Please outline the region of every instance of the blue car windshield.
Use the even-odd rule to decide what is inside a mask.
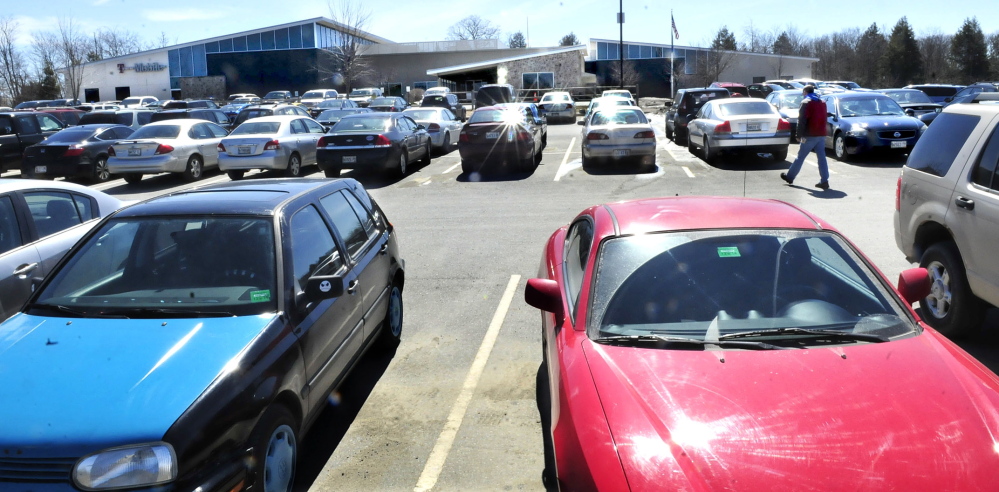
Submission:
[[[846,117],[890,115],[904,115],[903,109],[892,99],[886,96],[878,97],[862,97],[840,98],[839,103],[841,116]]]
[[[275,312],[277,298],[275,245],[272,222],[269,218],[245,217],[174,216],[115,219],[107,222],[81,246],[54,275],[33,304],[29,305],[29,311],[63,312],[85,317],[118,316],[134,318],[188,317],[247,315]]]

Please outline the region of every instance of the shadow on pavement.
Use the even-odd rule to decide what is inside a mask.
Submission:
[[[655,165],[649,165],[637,163],[617,162],[610,161],[606,162],[598,162],[594,164],[589,164],[581,167],[587,174],[594,175],[617,175],[640,174],[649,174],[658,172],[659,168]]]
[[[984,365],[994,373],[999,374],[999,309],[989,309],[983,326],[967,337],[954,342]],[[919,315],[923,316],[921,310]]]
[[[557,479],[555,473],[555,464],[553,444],[551,440],[551,413],[549,376],[547,362],[543,361],[539,367],[536,377],[536,400],[541,424],[545,467],[541,479],[546,491],[558,491]]]

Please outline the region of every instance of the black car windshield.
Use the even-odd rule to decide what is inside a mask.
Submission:
[[[349,117],[341,119],[331,130],[331,132],[382,132],[389,128],[391,118],[366,117]]]
[[[885,95],[878,97],[861,97],[841,98],[839,102],[841,116],[846,117],[883,115],[903,115],[904,111],[895,101]]]
[[[180,127],[176,125],[147,125],[142,127],[141,127],[130,136],[130,139],[148,139],[161,138],[172,139],[177,138],[180,133]]]
[[[302,99],[319,99],[324,98],[324,92],[320,91],[309,91],[302,95]]]
[[[415,120],[439,120],[440,111],[431,109],[427,110],[418,110],[408,110],[403,113]]]
[[[736,100],[720,103],[716,103],[718,108],[718,113],[722,116],[737,116],[758,115],[777,116],[776,112],[770,104],[764,101],[741,101]]]
[[[237,135],[260,134],[274,134],[278,132],[281,124],[280,122],[254,122],[250,121],[242,124],[230,133],[230,136]]]
[[[918,333],[919,327],[846,242],[834,234],[812,231],[776,230],[726,230],[650,234],[610,239],[599,247],[587,331],[592,339],[616,336],[655,335],[710,340],[752,331],[806,329],[837,330],[847,334],[869,334],[890,338]],[[808,339],[799,334],[776,333],[758,340],[794,339],[799,343]]]
[[[125,218],[107,222],[81,246],[55,274],[29,309],[74,312],[84,316],[104,316],[145,317],[247,315],[274,312],[276,308],[275,246],[271,220],[259,217],[188,216]]]
[[[328,99],[318,103],[316,107],[323,108],[341,108],[344,104],[344,100]]]
[[[932,100],[924,92],[916,90],[907,90],[903,91],[886,91],[885,94],[900,104],[933,104]]]
[[[91,130],[84,130],[72,129],[58,132],[50,136],[43,141],[46,143],[79,143],[91,137],[95,132]]]
[[[385,98],[377,98],[371,101],[370,106],[390,105],[394,105],[396,102],[395,98],[383,97]]]
[[[274,91],[267,93],[264,97],[265,99],[272,98],[280,98],[278,99],[285,98],[288,94],[289,93],[283,91]]]

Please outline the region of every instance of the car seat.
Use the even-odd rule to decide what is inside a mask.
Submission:
[[[37,232],[40,237],[44,237],[69,228],[73,226],[81,223],[79,216],[71,200],[62,199],[52,199],[46,205],[46,211],[47,217],[42,219],[36,219],[35,223]]]

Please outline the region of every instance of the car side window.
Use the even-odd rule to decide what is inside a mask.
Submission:
[[[115,133],[114,129],[108,129],[95,136],[96,139],[101,140],[115,140],[117,137]]]
[[[34,115],[37,117],[41,131],[58,131],[62,129],[63,125],[55,118],[47,114],[41,113]]]
[[[133,129],[129,127],[115,127],[113,130],[115,133],[117,139],[122,139],[130,137],[132,133],[134,133]]]
[[[567,234],[565,246],[565,257],[563,261],[563,273],[568,297],[567,301],[572,310],[574,315],[584,279],[586,264],[588,260],[593,236],[593,226],[589,220],[584,219],[574,224]]]
[[[457,119],[455,115],[448,109],[444,109],[441,113],[441,119],[444,121],[453,121]]]
[[[205,125],[211,134],[216,138],[220,138],[224,137],[228,135],[228,131],[222,127],[218,125],[211,123],[206,123]],[[212,138],[211,136],[207,138]]]
[[[41,132],[40,128],[37,121],[34,117],[34,115],[17,115],[16,118],[21,127],[22,133],[26,135],[31,134],[37,134]]]
[[[356,261],[369,237],[364,226],[345,196],[341,192],[337,192],[320,199],[320,203],[330,218],[345,244],[349,256]]]
[[[307,133],[307,129],[306,129],[304,124],[303,124],[302,120],[293,120],[290,125],[293,134],[298,134]]]
[[[326,133],[322,126],[318,124],[318,123],[311,119],[304,119],[299,121],[303,122],[307,129],[309,133]]]
[[[81,215],[73,198],[70,194],[50,191],[28,192],[23,194],[24,199],[28,206],[32,220],[39,238],[48,236],[82,223]]]
[[[293,263],[293,277],[299,284],[295,287],[299,291],[303,290],[309,277],[316,275],[331,275],[336,273],[344,267],[344,263],[331,232],[315,207],[310,205],[295,213],[290,222],[291,251]]]
[[[196,124],[189,130],[188,134],[191,138],[196,139],[203,139],[212,138],[205,124]]]
[[[139,125],[144,125],[150,122],[152,117],[153,112],[149,111],[145,111],[137,114],[137,117]]]
[[[133,119],[133,113],[127,112],[129,113],[117,113],[115,116],[115,122],[122,125],[131,126]]]
[[[372,215],[351,192],[345,190],[342,192],[361,221],[366,233],[369,238],[376,236],[380,233],[378,225],[378,222]]]
[[[296,114],[302,116],[309,117],[310,115],[308,111],[300,107],[296,106],[294,110]]]
[[[985,188],[996,189],[999,184],[995,179],[995,174],[999,157],[999,125],[993,131],[983,151],[980,155],[973,171],[972,179],[974,183]]]
[[[213,114],[215,118],[215,122],[221,124],[228,124],[229,121],[227,116],[223,112],[219,111],[212,111],[212,115]]]
[[[22,245],[21,237],[13,204],[9,196],[2,196],[0,199],[0,254],[10,251]]]

